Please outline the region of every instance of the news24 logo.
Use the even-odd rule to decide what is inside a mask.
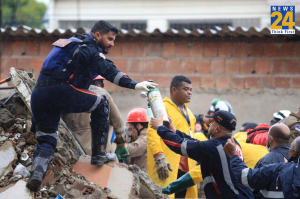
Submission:
[[[295,34],[295,6],[271,6],[271,34]]]

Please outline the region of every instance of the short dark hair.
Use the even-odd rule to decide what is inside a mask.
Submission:
[[[96,22],[92,28],[91,31],[93,33],[99,32],[101,35],[109,33],[110,31],[117,35],[119,34],[119,32],[117,28],[109,23],[109,22],[103,20],[99,20],[101,21]]]
[[[99,79],[101,80],[93,80],[92,85],[93,85],[97,86],[99,83],[100,87],[104,88],[104,84],[103,80]]]
[[[284,133],[281,128],[275,125],[271,127],[270,131],[270,135],[273,136],[274,140],[279,144],[287,144],[287,145],[289,144],[290,134],[290,133],[288,134]]]
[[[170,89],[170,94],[172,94],[172,88],[174,87],[178,89],[182,84],[182,82],[186,82],[186,83],[190,84],[192,83],[190,79],[187,77],[183,75],[176,75],[178,76],[174,76],[171,82]]]

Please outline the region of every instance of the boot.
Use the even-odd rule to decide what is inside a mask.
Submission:
[[[49,153],[44,153],[39,151],[35,151],[33,159],[32,167],[32,171],[31,176],[29,180],[26,185],[27,188],[35,192],[39,190],[42,182],[44,178],[48,168],[49,163],[50,164],[53,155]]]
[[[92,128],[92,152],[91,163],[92,165],[101,166],[108,162],[117,160],[116,159],[116,155],[111,153],[107,153],[106,150],[106,146],[108,138],[109,125],[109,121],[101,123],[100,123],[98,127],[96,128]]]

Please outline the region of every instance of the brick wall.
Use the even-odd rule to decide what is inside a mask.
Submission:
[[[111,50],[107,57],[113,61],[120,70],[126,73],[135,80],[139,81],[151,79],[158,83],[160,87],[169,87],[172,77],[177,74],[183,74],[189,77],[193,83],[193,87],[204,88],[245,89],[274,88],[300,88],[300,68],[299,64],[300,46],[300,42],[294,41],[258,39],[246,38],[248,39],[229,39],[219,38],[209,39],[192,37],[188,38],[173,37],[169,38],[120,38],[117,39],[115,46]],[[17,40],[6,40],[2,42],[2,51],[0,79],[6,78],[9,74],[9,68],[13,67],[29,71],[33,70],[37,78],[43,61],[52,48],[51,44],[58,38],[52,38],[29,41],[25,38]],[[114,89],[121,89],[110,83],[106,83],[105,87],[109,90]]]

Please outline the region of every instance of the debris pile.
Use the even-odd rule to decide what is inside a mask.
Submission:
[[[64,198],[112,198],[168,198],[168,196],[163,194],[160,187],[155,184],[147,175],[136,166],[128,166],[124,164],[110,163],[101,167],[94,166],[90,164],[90,157],[86,155],[72,133],[62,121],[59,126],[58,133],[58,140],[57,149],[50,164],[40,191],[34,193],[29,191],[25,186],[30,174],[34,149],[37,143],[34,133],[31,132],[31,122],[30,95],[33,88],[32,82],[26,73],[11,68],[12,81],[15,87],[10,89],[4,88],[0,88],[0,199],[5,198],[33,199],[34,198],[48,198],[55,199],[59,194]]]

